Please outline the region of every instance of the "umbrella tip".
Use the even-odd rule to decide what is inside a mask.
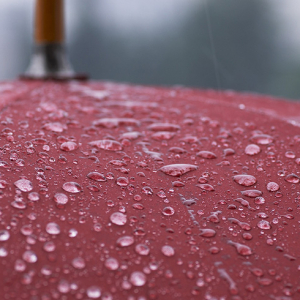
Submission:
[[[64,0],[36,0],[35,25],[34,39],[35,43],[31,59],[28,67],[24,74],[19,77],[22,79],[45,80],[84,80],[88,78],[88,76],[84,74],[76,74],[73,69],[69,61],[64,42]]]

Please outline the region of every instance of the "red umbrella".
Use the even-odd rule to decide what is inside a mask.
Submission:
[[[1,144],[0,171],[1,215],[0,239],[1,291],[4,299],[144,299],[298,299],[300,295],[299,274],[299,190],[300,140],[297,116],[300,110],[299,104],[262,96],[227,92],[204,91],[180,88],[160,88],[100,82],[15,81],[1,84]]]

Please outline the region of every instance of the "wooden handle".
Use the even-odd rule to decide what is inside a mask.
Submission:
[[[37,44],[46,43],[62,43],[64,40],[64,0],[36,0],[36,5],[35,28],[35,40]]]

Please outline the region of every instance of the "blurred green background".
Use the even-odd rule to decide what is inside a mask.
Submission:
[[[300,99],[300,36],[298,30],[300,26],[300,9],[299,0],[253,0],[249,1],[233,0],[119,0],[66,0],[67,43],[71,61],[77,71],[87,71],[93,79],[109,80],[142,84],[169,85],[180,85],[204,88],[230,89],[268,94],[294,99]],[[0,80],[12,79],[25,70],[30,56],[32,41],[34,0],[0,0]]]

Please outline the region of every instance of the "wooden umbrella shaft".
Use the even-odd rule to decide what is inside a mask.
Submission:
[[[64,39],[64,0],[37,0],[36,3],[35,28],[35,42],[38,44],[59,43],[57,44],[63,43]]]

